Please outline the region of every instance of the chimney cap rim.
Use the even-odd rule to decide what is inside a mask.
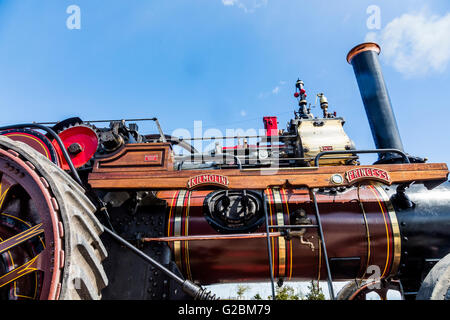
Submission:
[[[377,43],[373,42],[367,42],[358,45],[351,49],[347,56],[347,61],[350,65],[352,60],[356,55],[357,55],[363,52],[369,51],[373,51],[377,53],[378,54],[380,54],[381,50],[381,48]]]

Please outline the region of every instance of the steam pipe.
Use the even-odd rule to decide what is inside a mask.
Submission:
[[[397,124],[386,85],[383,76],[378,58],[381,51],[380,45],[374,43],[363,43],[352,49],[347,56],[347,60],[353,67],[370,126],[374,140],[377,149],[393,149],[404,150]],[[388,153],[383,155],[380,154],[378,162],[393,162],[398,158],[398,154]]]

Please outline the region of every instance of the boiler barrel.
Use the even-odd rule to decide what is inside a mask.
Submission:
[[[208,208],[219,208],[222,206],[210,202],[221,197],[214,197],[218,191],[208,190],[159,191],[158,197],[168,202],[166,236],[182,240],[169,242],[173,258],[185,277],[204,284],[221,283],[241,281],[254,282],[266,281],[270,279],[267,240],[264,236],[252,238],[251,235],[263,235],[265,231],[265,219],[257,220],[254,230],[230,231],[237,223],[225,215],[221,222],[219,214],[212,219]],[[318,192],[317,199],[333,280],[345,280],[372,276],[387,277],[397,273],[401,257],[401,237],[397,217],[384,188],[379,184],[358,187],[354,187],[338,193]],[[273,274],[277,278],[299,281],[316,279],[325,280],[327,276],[325,260],[318,233],[313,202],[307,189],[282,189],[274,188],[265,191],[270,226],[276,226],[298,224],[310,224],[311,228],[303,229],[304,233],[296,234],[291,230],[290,236],[275,236],[270,238]],[[218,238],[214,240],[183,240],[190,236],[202,236]],[[230,208],[238,208],[241,200],[230,200]],[[231,235],[242,236],[242,239],[222,239]],[[220,225],[226,225],[230,221],[228,226],[221,229]],[[273,228],[272,232],[281,231]]]

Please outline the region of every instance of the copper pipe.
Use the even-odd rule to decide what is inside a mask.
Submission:
[[[145,242],[151,242],[155,241],[162,242],[189,241],[193,241],[216,240],[230,240],[249,239],[253,239],[266,238],[268,234],[264,233],[256,233],[252,234],[246,234],[224,235],[211,235],[189,236],[163,237],[157,238],[143,238],[142,241]],[[273,232],[269,233],[269,237],[279,237],[284,235],[280,232]]]

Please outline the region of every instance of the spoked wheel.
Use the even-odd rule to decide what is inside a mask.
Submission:
[[[95,208],[84,194],[83,189],[74,182],[65,172],[27,145],[0,136],[0,299],[43,299],[47,300],[62,299],[99,299],[103,288],[108,284],[101,262],[106,258],[106,251],[98,236],[104,231],[93,213]]]
[[[388,291],[392,290],[395,291],[401,292],[401,286],[399,281],[394,280],[390,281],[380,280],[360,283],[360,282],[356,280],[348,283],[340,290],[337,296],[337,300],[368,300],[369,294],[373,296],[374,294],[378,296],[380,300],[387,300]]]

